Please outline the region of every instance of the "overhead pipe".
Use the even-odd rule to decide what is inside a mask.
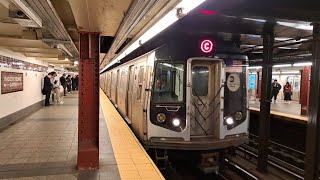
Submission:
[[[293,38],[287,40],[275,42],[276,45],[273,46],[273,48],[282,47],[290,46],[294,45],[308,42],[313,39],[303,40],[305,41],[299,41],[299,40],[311,37],[313,36],[308,35],[308,36]],[[255,48],[260,46],[262,45],[255,45],[257,46],[240,49],[245,53],[246,52],[258,51],[259,49],[260,51],[264,49],[262,48]],[[281,43],[291,41],[292,41],[295,40],[299,42],[294,42],[285,44],[281,44]],[[248,49],[250,50],[247,50]],[[245,51],[246,50],[248,51]]]
[[[115,36],[115,38],[108,52],[106,57],[110,57],[115,55],[115,53],[125,41],[128,37],[129,35],[136,26],[155,5],[159,0],[151,0],[147,1],[139,0],[135,0],[130,6],[128,12],[126,16],[120,25],[117,32]]]
[[[25,0],[28,4],[31,9],[40,17],[41,17],[43,25],[47,28],[47,29],[54,37],[57,41],[63,41],[61,42],[69,41],[69,44],[63,44],[68,50],[68,51],[72,53],[73,57],[77,58],[79,56],[79,52],[77,48],[65,27],[57,13],[54,8],[50,0]]]

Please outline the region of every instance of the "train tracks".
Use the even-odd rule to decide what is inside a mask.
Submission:
[[[269,175],[274,176],[273,179],[303,179],[304,167],[304,161],[305,153],[296,150],[271,141],[269,143],[269,153],[268,160],[269,168],[268,166]],[[235,150],[232,156],[228,156],[229,160],[235,162],[243,166],[245,163],[244,169],[249,172],[258,179],[265,179],[265,175],[260,173],[256,170],[256,166],[258,159],[258,145],[257,141],[258,137],[254,135],[250,134],[250,138],[249,143],[243,145],[235,149]]]
[[[201,176],[201,179],[224,179],[222,180],[231,179],[253,179],[251,180],[260,179],[303,179],[304,167],[304,161],[305,153],[299,151],[289,147],[270,141],[269,143],[268,170],[268,174],[262,174],[256,170],[258,159],[258,142],[257,144],[258,137],[250,134],[250,138],[249,142],[237,148],[236,148],[225,156],[223,165],[218,172],[207,175],[194,171],[191,167],[186,168],[187,163],[183,163],[175,167],[175,174],[180,174],[169,178],[170,179],[180,179],[176,177],[181,177],[181,179],[197,179]]]

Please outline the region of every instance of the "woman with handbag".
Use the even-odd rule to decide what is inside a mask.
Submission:
[[[290,82],[287,82],[283,89],[284,97],[284,101],[289,103],[290,104],[292,92],[292,86],[288,83]]]

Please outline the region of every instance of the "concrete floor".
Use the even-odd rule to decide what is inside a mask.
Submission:
[[[271,110],[283,113],[295,115],[300,115],[301,111],[301,104],[297,103],[299,102],[292,101],[290,104],[286,103],[282,100],[277,100],[276,103],[271,103]],[[256,101],[250,101],[249,103],[249,107],[261,108],[260,107],[260,103],[257,99]]]
[[[77,157],[77,149],[78,141],[77,137],[78,97],[77,91],[64,98],[65,104],[61,105],[55,104],[49,107],[45,107],[21,121],[0,132],[0,179],[85,179],[120,179],[120,177],[106,125],[102,111],[100,111],[100,169],[96,171],[79,171],[76,169]]]

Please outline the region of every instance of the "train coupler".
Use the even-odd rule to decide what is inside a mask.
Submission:
[[[220,163],[219,156],[219,152],[212,152],[208,153],[204,153],[200,154],[200,162],[198,166],[200,170],[204,172],[205,173],[218,173],[219,167],[219,161]]]

